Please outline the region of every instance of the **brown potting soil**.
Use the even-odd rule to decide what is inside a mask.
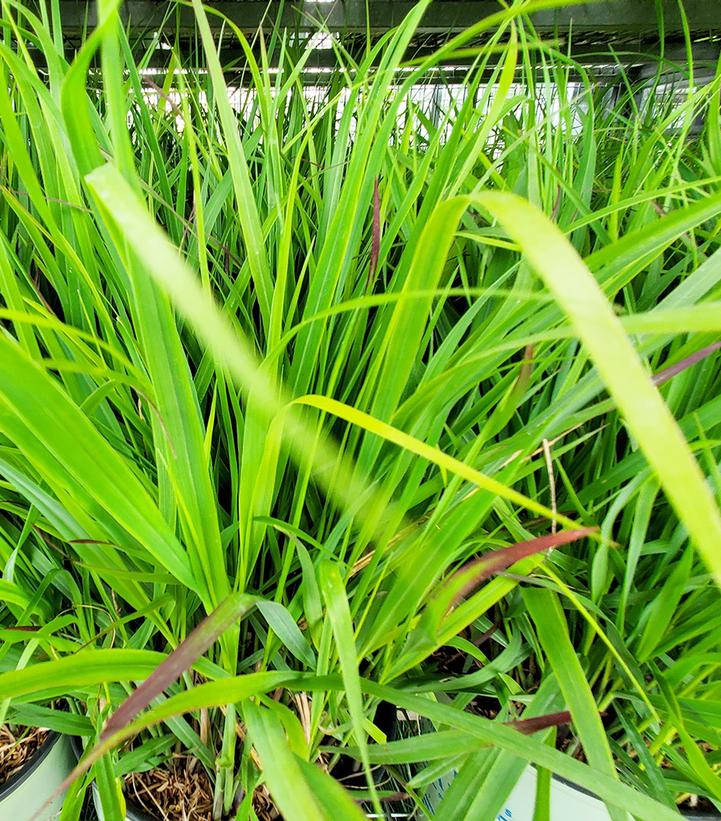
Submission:
[[[128,774],[125,781],[126,797],[150,816],[161,821],[212,821],[213,789],[207,773],[193,758],[177,754],[166,765],[144,772]],[[254,809],[260,821],[273,821],[279,818],[268,797],[257,791],[254,800]]]
[[[40,748],[48,737],[49,731],[44,729],[34,728],[22,728],[14,732],[9,726],[3,724],[0,728],[0,787],[12,777],[17,774]]]

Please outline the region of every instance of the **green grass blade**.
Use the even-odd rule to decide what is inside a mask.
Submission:
[[[519,245],[567,315],[590,354],[607,387],[679,516],[686,526],[698,550],[717,581],[721,586],[721,517],[702,474],[669,410],[648,375],[607,300],[579,256],[548,218],[519,198],[511,194],[489,193],[476,196],[476,202],[490,211]]]
[[[616,777],[614,762],[593,694],[588,684],[569,636],[568,625],[557,597],[552,591],[539,589],[525,589],[522,596],[537,630],[542,647],[549,661],[576,727],[590,765],[612,777]],[[611,814],[615,819],[624,817],[614,809]]]
[[[337,564],[325,560],[319,567],[319,584],[326,606],[326,611],[334,637],[342,674],[355,738],[361,753],[361,758],[376,812],[381,813],[367,754],[367,744],[364,726],[364,714],[358,667],[358,660],[351,614],[345,590]]]
[[[299,761],[289,749],[282,726],[268,710],[249,701],[245,706],[243,711],[252,741],[258,753],[263,769],[263,773],[271,793],[280,810],[285,818],[306,821],[328,818],[305,777]]]

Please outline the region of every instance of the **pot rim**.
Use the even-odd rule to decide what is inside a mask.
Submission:
[[[150,816],[131,799],[127,797],[126,802],[126,815],[127,821],[157,821],[156,816]],[[686,813],[679,811],[680,816],[687,821],[716,821],[721,818],[721,813],[712,813],[696,812]],[[603,800],[593,793],[578,785],[556,774],[552,774],[552,778],[576,790],[602,802]],[[94,781],[92,786],[94,799],[99,801],[99,797],[97,785]]]
[[[23,766],[21,770],[6,781],[0,788],[0,803],[6,799],[9,795],[19,788],[42,763],[54,747],[63,737],[60,733],[49,731],[48,737],[40,747]]]
[[[159,821],[157,817],[149,815],[146,811],[133,801],[131,797],[126,795],[126,821]],[[92,785],[93,801],[96,805],[100,803],[100,796],[97,784],[94,780]]]
[[[126,819],[129,821],[159,821],[153,816],[149,815],[133,801],[131,797],[126,795]],[[71,736],[71,744],[78,759],[80,759],[84,751],[83,744],[79,736]],[[100,801],[100,797],[96,781],[93,781],[91,787],[93,803],[97,806]]]
[[[129,821],[158,821],[155,817],[149,815],[133,801],[130,797],[126,797],[126,816]],[[714,821],[721,818],[721,813],[710,813],[698,812],[684,813],[680,812],[680,816],[688,821]],[[575,783],[553,773],[551,778],[573,789],[598,800],[603,801],[600,797]],[[82,748],[79,738],[72,736],[71,742],[79,759],[82,753]],[[92,788],[94,801],[100,801],[97,784],[93,781]],[[3,795],[0,790],[0,801]]]

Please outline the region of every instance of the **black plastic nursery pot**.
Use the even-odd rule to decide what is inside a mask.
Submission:
[[[586,821],[608,821],[610,817],[604,803],[594,795],[579,787],[554,775],[552,779],[551,794],[551,810],[550,821],[567,821],[572,818],[582,818]],[[488,821],[533,821],[535,805],[536,783],[536,773],[534,768],[529,766],[524,772],[496,818]],[[126,803],[126,821],[159,821],[159,819],[149,815],[129,798]],[[715,821],[721,818],[720,813],[685,812],[680,815],[688,821]],[[93,786],[93,801],[99,821],[104,821],[98,790]],[[433,792],[439,804],[448,781],[443,785],[439,785]],[[401,812],[392,812],[393,820],[412,817]],[[431,812],[435,808],[432,801]],[[369,813],[369,818],[376,817]]]
[[[573,818],[581,818],[585,821],[609,821],[610,817],[604,802],[595,795],[573,783],[554,775],[551,782],[550,821],[567,821]],[[534,767],[529,765],[524,771],[497,816],[487,821],[534,821],[537,774]],[[432,814],[438,807],[443,797],[453,780],[453,773],[433,784],[426,794],[426,806]],[[157,817],[149,814],[126,795],[126,821],[162,821]],[[721,821],[721,812],[682,812],[679,817],[692,821]],[[105,821],[97,787],[93,784],[92,794],[94,807],[99,821]],[[395,820],[415,817],[414,813],[406,813],[399,808],[390,811],[387,816]],[[80,754],[82,748],[78,739],[72,739],[74,749],[71,766]],[[0,790],[0,819],[4,819],[2,799]],[[399,735],[407,737],[407,729]],[[368,818],[377,818],[371,811]],[[29,767],[36,763],[32,760]],[[15,819],[23,817],[15,815]]]
[[[149,815],[140,807],[131,800],[126,797],[126,817],[127,821],[159,821]],[[103,821],[104,817],[99,792],[94,781],[91,788],[92,800],[92,804],[96,815],[99,821]],[[82,756],[83,750],[83,745],[81,739],[77,737],[71,737],[71,743],[76,760]]]
[[[126,821],[158,821],[160,820],[149,815],[140,807],[131,800],[126,797]],[[102,809],[99,792],[95,784],[93,784],[92,793],[94,807],[99,821],[104,821],[104,815]]]
[[[27,762],[23,768],[0,787],[0,819],[14,819],[14,821],[24,821],[38,812],[52,798],[38,821],[50,821],[56,819],[62,807],[65,793],[54,795],[72,770],[77,760],[70,737],[57,733],[50,733],[43,744]]]

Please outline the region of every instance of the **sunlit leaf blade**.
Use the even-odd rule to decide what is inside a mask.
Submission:
[[[497,193],[475,195],[474,201],[491,212],[517,242],[565,311],[587,349],[632,432],[707,564],[721,585],[721,517],[699,468],[673,418],[651,381],[607,300],[581,259],[547,217],[514,195]],[[618,362],[624,362],[624,368],[618,368]]]

